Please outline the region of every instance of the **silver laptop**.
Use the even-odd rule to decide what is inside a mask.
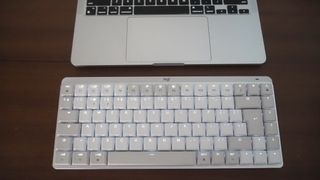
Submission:
[[[265,62],[266,57],[257,4],[257,0],[78,0],[73,46],[71,60],[73,65],[78,66],[130,65],[186,65],[229,64],[261,64]]]

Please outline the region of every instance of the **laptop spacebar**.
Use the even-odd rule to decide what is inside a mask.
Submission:
[[[153,15],[162,14],[189,14],[189,6],[135,6],[134,9],[134,14],[137,15],[146,15],[155,14]]]

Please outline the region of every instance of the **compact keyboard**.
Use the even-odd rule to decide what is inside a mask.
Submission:
[[[210,169],[219,168],[281,168],[283,163],[278,122],[273,85],[271,79],[267,77],[189,77],[90,77],[66,78],[62,81],[60,93],[53,161],[53,167],[57,169],[139,169],[160,169],[181,168],[185,169],[206,168]]]
[[[248,0],[87,0],[86,15],[159,15],[182,14],[234,14],[249,14]]]

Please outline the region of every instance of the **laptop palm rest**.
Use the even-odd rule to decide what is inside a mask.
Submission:
[[[200,62],[207,63],[211,63],[211,51],[208,25],[208,21],[206,17],[138,17],[134,18],[128,18],[127,49],[127,56],[126,58],[128,62],[140,62],[146,64],[182,64],[186,63],[193,64],[193,63],[197,64]]]

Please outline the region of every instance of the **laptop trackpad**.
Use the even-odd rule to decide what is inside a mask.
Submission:
[[[145,18],[128,18],[127,56],[127,61],[132,62],[142,62],[154,64],[155,63],[189,63],[194,64],[201,62],[210,62],[211,60],[210,41],[208,29],[208,22],[206,17],[147,17]]]

